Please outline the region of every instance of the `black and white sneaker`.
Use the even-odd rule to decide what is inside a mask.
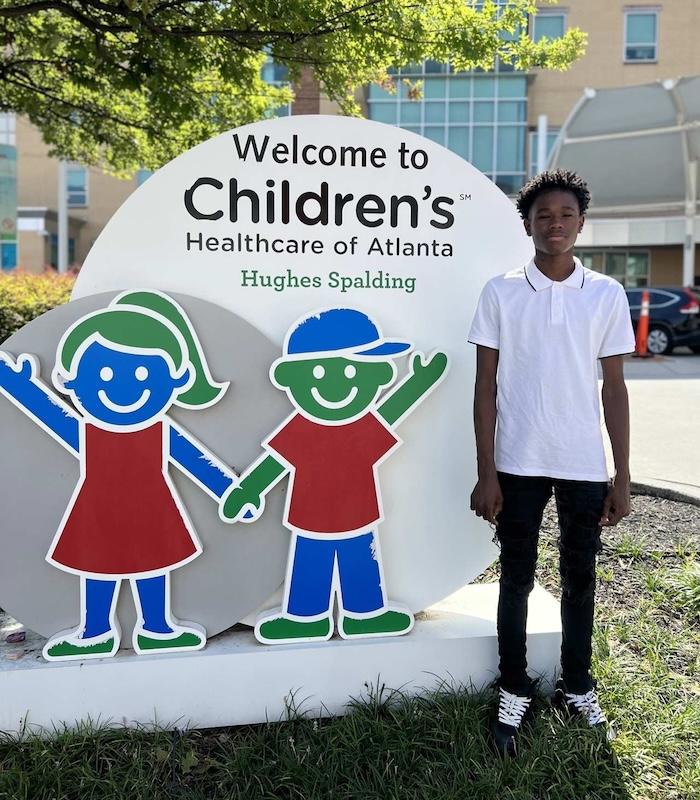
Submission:
[[[491,721],[491,731],[494,743],[499,754],[514,757],[518,755],[517,737],[524,723],[528,722],[532,715],[532,703],[536,681],[532,681],[529,692],[525,695],[520,695],[509,692],[497,683],[498,693],[498,704]]]
[[[552,701],[552,705],[566,715],[586,718],[589,726],[605,730],[608,741],[615,738],[615,731],[609,723],[604,712],[601,707],[596,692],[596,686],[584,694],[577,694],[569,692],[563,680],[559,679],[556,684],[555,691]]]

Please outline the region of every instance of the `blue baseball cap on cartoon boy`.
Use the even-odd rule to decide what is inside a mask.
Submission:
[[[273,384],[286,392],[294,405],[308,417],[326,422],[345,422],[358,417],[368,409],[378,397],[381,390],[394,382],[397,372],[392,358],[409,352],[413,347],[412,343],[384,337],[376,323],[365,313],[349,308],[332,308],[306,316],[290,330],[285,340],[282,357],[273,364],[270,373]]]
[[[397,340],[383,337],[378,327],[369,316],[355,309],[345,308],[333,308],[306,317],[291,330],[285,342],[284,356],[300,356],[328,354],[383,358],[402,354],[413,348],[411,344]]]

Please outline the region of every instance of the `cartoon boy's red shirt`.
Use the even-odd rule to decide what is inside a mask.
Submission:
[[[358,420],[345,424],[333,425],[314,422],[299,414],[294,415],[263,445],[280,456],[293,468],[289,490],[291,494],[286,523],[289,527],[315,533],[334,534],[368,529],[380,520],[379,493],[374,466],[401,441],[376,415],[368,413]]]

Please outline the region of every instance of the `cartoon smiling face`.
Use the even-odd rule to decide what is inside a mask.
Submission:
[[[360,416],[374,404],[383,388],[393,383],[396,377],[396,369],[393,363],[385,360],[338,357],[320,358],[280,359],[271,368],[271,379],[277,387],[287,392],[291,402],[306,416],[313,419],[331,423],[348,422]]]
[[[156,352],[124,352],[113,349],[99,341],[91,341],[79,357],[75,374],[57,388],[69,394],[78,408],[97,421],[117,426],[140,425],[158,416],[171,405],[176,390],[186,385],[191,380],[188,368],[177,373],[170,359]]]

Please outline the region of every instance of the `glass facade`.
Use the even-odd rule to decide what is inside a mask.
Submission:
[[[493,72],[456,72],[447,64],[427,61],[419,65],[411,65],[393,72],[397,90],[394,95],[374,83],[368,89],[368,117],[373,120],[395,125],[424,136],[446,147],[469,161],[488,176],[506,193],[513,194],[519,190],[526,178],[527,101],[527,77],[502,65]],[[411,85],[422,81],[422,100],[411,99]]]
[[[281,64],[276,63],[269,57],[262,68],[262,78],[271,85],[276,86],[285,87],[289,85],[287,67]],[[291,102],[285,105],[277,108],[272,112],[272,116],[281,117],[289,116],[291,113]]]
[[[14,113],[2,112],[0,115],[0,144],[16,146],[16,119]]]
[[[544,169],[544,165],[540,166],[537,162],[539,137],[537,131],[534,131],[529,134],[529,160],[528,177],[531,177]],[[549,128],[547,132],[547,158],[551,155],[552,150],[559,134],[559,129]]]

